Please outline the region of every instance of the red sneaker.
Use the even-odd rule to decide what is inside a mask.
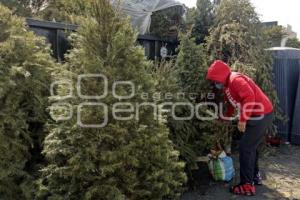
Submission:
[[[249,183],[245,183],[247,184],[240,184],[232,187],[230,191],[234,194],[237,195],[254,196],[256,193],[256,189],[254,185]]]

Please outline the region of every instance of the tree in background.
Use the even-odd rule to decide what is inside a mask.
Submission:
[[[0,0],[0,4],[2,4],[7,7],[11,9],[14,14],[25,17],[31,17],[36,15],[48,5],[49,0]]]
[[[0,113],[0,198],[5,200],[26,199],[30,200],[34,198],[35,186],[34,181],[38,177],[43,159],[41,152],[42,142],[45,136],[44,126],[48,116],[46,111],[49,92],[51,70],[57,67],[50,54],[51,52],[49,47],[42,38],[37,37],[27,29],[26,24],[24,19],[17,17],[8,9],[0,5],[0,72],[1,76],[0,81],[0,103],[1,101]]]
[[[268,42],[267,46],[270,47],[277,47],[281,46],[281,42],[284,37],[286,34],[283,27],[281,26],[274,26],[270,27],[263,27],[263,30],[265,35]]]
[[[291,38],[293,39],[288,39],[286,45],[286,47],[299,48],[300,48],[300,42],[298,38]]]
[[[151,17],[151,21],[150,34],[160,37],[177,37],[179,30],[183,23],[183,17],[182,17],[185,11],[183,7],[181,6],[175,6],[154,12]]]
[[[46,8],[39,14],[43,19],[51,21],[63,22],[72,23],[77,23],[78,17],[79,16],[85,16],[89,14],[90,13],[91,5],[92,0],[49,0],[47,8]]]
[[[197,0],[197,6],[196,10],[195,23],[192,32],[192,38],[193,36],[196,40],[197,45],[198,44],[203,43],[205,42],[205,38],[209,35],[209,30],[213,24],[214,18],[214,12],[213,14],[214,8],[214,4],[209,0]]]
[[[197,13],[197,11],[195,7],[190,8],[186,7],[185,10],[186,8],[185,20],[181,27],[181,32],[186,33],[190,33],[194,27],[195,20]]]
[[[208,39],[208,48],[213,58],[218,58],[226,61],[231,64],[238,60],[244,63],[253,62],[252,52],[250,47],[256,48],[262,38],[259,27],[260,22],[256,13],[250,2],[246,0],[235,0],[231,1],[227,0],[223,0],[216,10],[216,17]],[[237,12],[237,10],[241,10],[244,12]]]
[[[58,80],[67,78],[76,83],[79,74],[102,74],[107,77],[109,91],[106,97],[100,101],[108,106],[108,124],[102,128],[83,128],[76,125],[76,118],[62,122],[51,122],[49,128],[50,132],[45,141],[44,152],[49,163],[43,170],[43,177],[40,182],[40,188],[39,197],[58,200],[63,199],[112,199],[116,200],[167,199],[173,199],[180,194],[182,185],[185,181],[184,164],[178,161],[178,152],[174,150],[172,142],[168,139],[168,129],[161,123],[154,119],[153,108],[149,106],[139,106],[139,120],[131,119],[131,114],[127,112],[118,112],[116,116],[124,118],[129,117],[126,121],[118,120],[113,116],[113,106],[117,103],[130,103],[135,106],[146,101],[152,102],[152,95],[155,90],[155,81],[148,72],[150,64],[145,58],[142,47],[136,46],[137,35],[133,30],[130,24],[118,11],[114,11],[110,4],[109,0],[94,0],[92,4],[91,15],[81,21],[79,31],[73,38],[73,49],[68,56],[68,64],[54,75]],[[84,107],[81,112],[81,121],[87,124],[103,121],[104,111],[101,107]],[[82,94],[89,95],[96,95],[103,91],[102,81],[90,78],[88,82],[83,80],[81,87]],[[136,86],[133,92],[132,87],[122,86],[117,87],[117,94],[125,96],[134,92],[134,96],[130,99],[117,98],[113,97],[111,90],[115,81],[131,81]],[[88,101],[76,97],[63,101],[70,103],[76,111],[80,103]],[[52,112],[52,116],[64,114],[58,110]],[[128,106],[118,106],[118,109],[129,109]],[[66,88],[61,86],[59,92],[65,92]],[[146,100],[142,98],[145,93],[150,96]],[[99,102],[95,100],[89,100],[95,103]]]

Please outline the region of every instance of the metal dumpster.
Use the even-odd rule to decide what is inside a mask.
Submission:
[[[293,119],[292,123],[291,136],[291,143],[293,144],[300,145],[300,75],[299,78],[297,90],[297,94],[295,103]]]
[[[277,92],[279,97],[280,103],[281,108],[283,112],[290,120],[286,123],[279,121],[276,122],[278,128],[278,132],[279,136],[281,136],[284,141],[289,142],[291,141],[291,135],[292,127],[294,116],[294,111],[297,94],[299,78],[300,68],[300,49],[288,48],[283,48],[273,48],[269,49],[272,53],[274,57],[273,67],[274,71],[274,81]]]

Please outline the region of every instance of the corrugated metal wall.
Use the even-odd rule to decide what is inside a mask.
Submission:
[[[273,65],[274,71],[274,80],[277,92],[279,97],[280,103],[281,108],[285,115],[289,117],[289,122],[285,123],[278,121],[276,123],[278,127],[278,134],[286,141],[291,141],[291,137],[292,129],[294,121],[296,100],[298,88],[299,81],[300,67],[300,49],[283,48],[278,49],[273,49],[272,52],[274,56],[274,61]]]
[[[297,92],[296,100],[294,109],[293,122],[291,132],[291,142],[294,144],[300,145],[300,74],[299,77]]]

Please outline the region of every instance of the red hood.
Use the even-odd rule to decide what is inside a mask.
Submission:
[[[207,80],[214,81],[221,83],[225,85],[226,82],[228,77],[231,73],[231,69],[230,68],[227,64],[220,60],[217,60],[209,67],[208,72],[206,78]]]

